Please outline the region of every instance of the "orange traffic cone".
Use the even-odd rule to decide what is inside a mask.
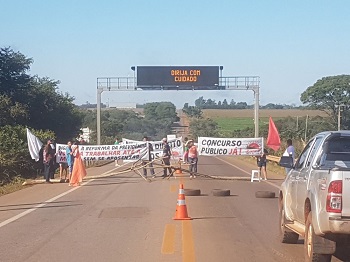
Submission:
[[[188,216],[187,209],[185,202],[185,196],[184,191],[183,184],[180,184],[178,197],[176,210],[175,217],[172,219],[177,220],[190,220],[192,219]]]

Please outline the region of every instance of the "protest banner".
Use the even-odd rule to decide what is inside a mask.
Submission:
[[[65,144],[56,144],[56,163],[67,163],[66,156],[66,149],[67,145]]]
[[[140,142],[138,143],[129,144],[109,145],[79,145],[79,151],[83,160],[101,161],[108,160],[127,160],[136,161],[146,155],[147,151],[146,142]],[[56,159],[57,163],[66,162],[66,149],[67,145],[61,144],[56,144]]]
[[[96,161],[113,160],[130,160],[135,161],[140,160],[142,156],[146,154],[147,149],[145,141],[140,143],[127,144],[111,145],[83,145],[79,146],[80,153],[83,160],[92,160]]]
[[[199,155],[214,156],[221,155],[225,155],[230,156],[228,155],[239,156],[237,155],[246,156],[250,156],[261,155],[263,151],[263,138],[224,138],[202,137],[198,137],[198,149]]]
[[[173,139],[167,141],[171,149],[173,159],[177,160],[183,157],[183,146],[182,137],[181,137]],[[161,158],[163,153],[163,142],[161,141],[149,141],[149,143],[151,143],[153,147],[153,151],[151,153],[151,159],[153,160],[157,158]],[[124,144],[141,143],[140,141],[132,140],[124,138],[122,138],[123,145]]]

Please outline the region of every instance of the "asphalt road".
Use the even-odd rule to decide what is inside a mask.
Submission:
[[[200,177],[190,180],[186,173],[176,178],[167,179],[155,178],[151,182],[147,182],[134,172],[118,174],[119,169],[115,170],[115,166],[111,164],[103,167],[87,169],[90,176],[104,174],[111,169],[111,176],[88,180],[80,187],[71,188],[66,184],[44,184],[36,185],[0,198],[0,261],[153,261],[303,261],[303,239],[296,245],[281,244],[278,240],[278,213],[277,198],[255,198],[255,191],[273,191],[277,194],[282,178],[269,173],[269,181],[257,182],[230,180],[216,180]],[[249,177],[254,165],[232,158],[201,157],[198,171],[203,174],[230,177]],[[183,183],[185,189],[201,189],[201,196],[186,196],[187,211],[192,220],[173,220],[175,213],[180,183]],[[230,189],[230,196],[216,197],[212,195],[212,189]],[[333,257],[332,261],[345,261]]]

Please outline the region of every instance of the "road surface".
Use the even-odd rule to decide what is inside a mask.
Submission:
[[[101,167],[88,169],[89,175],[100,175],[110,172],[111,176],[87,180],[82,186],[72,188],[63,183],[35,185],[14,193],[0,197],[0,261],[151,261],[257,261],[261,262],[284,261],[303,261],[303,239],[296,245],[281,244],[278,240],[278,211],[277,198],[255,198],[255,191],[271,191],[277,193],[283,178],[268,173],[270,179],[266,182],[257,182],[230,180],[216,180],[200,177],[190,180],[186,174],[168,180],[157,177],[148,183],[134,172],[117,174],[123,167],[115,169],[114,164]],[[198,172],[216,176],[249,177],[254,165],[235,158],[200,157]],[[183,183],[185,189],[201,189],[201,196],[187,196],[185,200],[188,213],[192,220],[173,220],[175,213],[180,183]],[[230,196],[216,197],[212,195],[212,189],[230,189]],[[347,261],[339,256],[331,261]]]

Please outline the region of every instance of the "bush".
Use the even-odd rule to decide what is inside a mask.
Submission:
[[[31,178],[35,177],[40,169],[42,164],[31,159],[28,148],[26,133],[26,128],[22,126],[4,126],[0,128],[0,185],[2,185],[10,182],[14,179],[19,177],[26,178]],[[32,131],[37,137],[43,141],[51,137],[54,137],[54,134],[50,131]]]

